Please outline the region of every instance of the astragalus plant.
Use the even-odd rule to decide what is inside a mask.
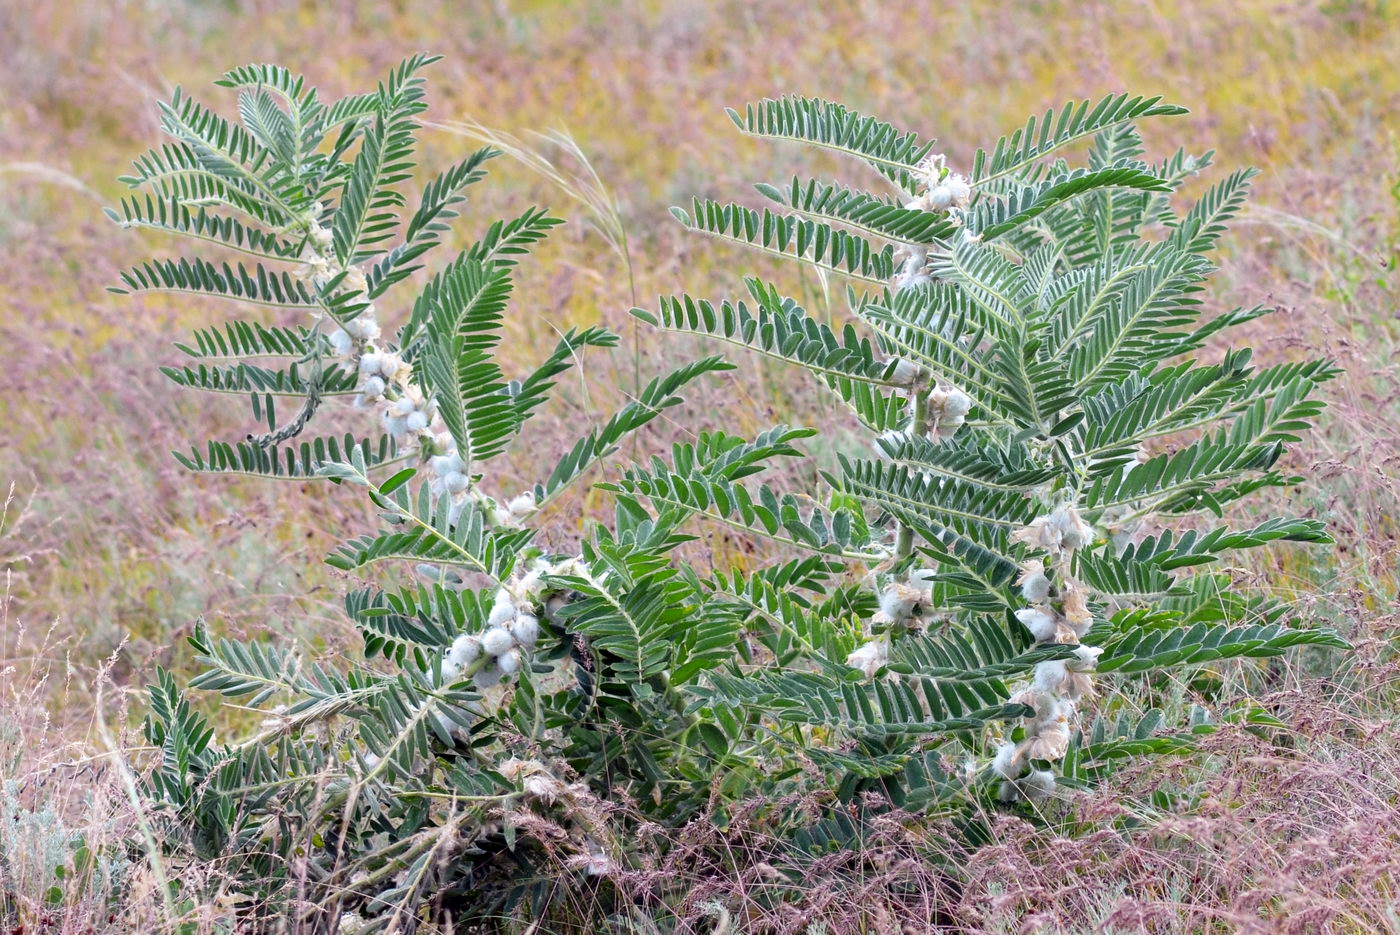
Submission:
[[[630,471],[617,489],[666,509],[684,508],[773,545],[774,565],[710,578],[713,599],[747,608],[752,654],[710,678],[704,700],[731,741],[824,766],[846,796],[865,788],[906,809],[932,809],[985,795],[1036,812],[1126,754],[1177,751],[1208,724],[1205,711],[1162,731],[1159,712],[1096,719],[1093,695],[1113,692],[1113,677],[1274,654],[1300,644],[1344,645],[1329,630],[1301,628],[1278,600],[1237,592],[1219,563],[1233,551],[1276,541],[1330,542],[1322,522],[1289,516],[1247,521],[1237,504],[1262,488],[1300,482],[1277,467],[1285,450],[1323,409],[1313,391],[1337,372],[1327,360],[1300,360],[1254,368],[1250,349],[1225,344],[1230,329],[1270,312],[1264,307],[1210,310],[1208,256],[1246,196],[1251,170],[1230,173],[1182,211],[1173,194],[1211,161],[1179,150],[1161,162],[1147,163],[1135,121],[1185,113],[1159,99],[1123,95],[1048,111],[958,168],[916,135],[824,100],[793,98],[762,101],[730,116],[745,135],[832,150],[863,165],[880,192],[804,178],[756,187],[775,206],[764,210],[701,199],[672,213],[690,229],[798,263],[816,275],[819,295],[844,292],[845,305],[810,313],[768,281],[750,277],[744,298],[714,303],[682,295],[633,313],[657,326],[732,344],[783,363],[844,403],[852,418],[826,432],[776,430],[755,443],[711,436],[672,464]],[[824,459],[821,488],[785,490],[747,479],[804,434]],[[761,735],[734,728],[758,710],[770,729]],[[833,579],[865,583],[863,594],[828,590]],[[1088,153],[1082,166],[1056,155],[1077,143]],[[851,447],[851,424],[864,428],[869,447]]]
[[[180,235],[208,255],[146,262],[122,275],[121,293],[166,292],[218,297],[274,311],[198,331],[166,374],[180,386],[243,397],[267,431],[234,443],[215,441],[176,457],[191,471],[305,481],[320,478],[363,488],[381,513],[382,529],[344,543],[327,561],[352,574],[386,561],[401,571],[394,585],[354,590],[344,605],[364,637],[364,661],[344,665],[316,658],[305,646],[219,639],[200,627],[192,641],[206,670],[191,682],[257,713],[248,737],[222,742],[168,672],[152,686],[146,736],[160,754],[145,783],[173,861],[199,861],[249,927],[295,931],[412,930],[424,920],[536,911],[568,893],[535,867],[560,868],[575,881],[604,881],[625,861],[609,809],[633,801],[656,820],[683,819],[704,802],[715,759],[692,742],[696,719],[685,711],[682,686],[732,656],[739,616],[705,611],[665,556],[682,538],[665,525],[625,511],[565,556],[534,546],[533,518],[626,437],[678,402],[682,386],[726,364],[711,356],[653,379],[528,482],[492,468],[583,350],[618,343],[602,328],[569,330],[534,370],[509,378],[496,358],[515,266],[558,221],[536,208],[487,228],[483,237],[416,286],[413,281],[495,152],[484,148],[423,184],[414,204],[405,193],[416,167],[416,116],[425,109],[423,70],[434,59],[416,55],[395,68],[376,91],[329,102],[285,68],[261,65],[233,69],[217,83],[237,92],[240,124],[225,120],[179,91],[159,112],[168,142],[136,159],[130,195],[109,216],[121,225]],[[307,436],[315,422],[336,406],[364,429],[339,438]]]
[[[1318,409],[1308,393],[1334,371],[1323,361],[1251,370],[1245,350],[1206,365],[1180,359],[1258,308],[1199,320],[1207,252],[1240,199],[1247,175],[1234,175],[1179,219],[1166,196],[1203,162],[1179,155],[1158,166],[1142,165],[1129,120],[1173,109],[1119,98],[1034,125],[977,160],[968,179],[950,175],[928,145],[823,102],[768,102],[738,121],[753,133],[804,139],[862,156],[902,192],[892,200],[810,182],[764,192],[790,205],[777,214],[698,202],[687,222],[850,278],[850,324],[838,334],[757,279],[743,304],[665,300],[652,322],[727,339],[806,368],[869,428],[874,457],[841,450],[823,491],[779,491],[759,478],[770,460],[800,458],[816,431],[779,426],[751,440],[713,431],[602,482],[616,508],[561,554],[535,544],[540,513],[697,378],[728,365],[708,356],[655,378],[527,482],[497,467],[580,352],[618,342],[600,327],[565,332],[539,366],[512,379],[498,353],[514,267],[558,221],[536,209],[486,228],[482,239],[431,271],[424,267],[494,152],[483,149],[425,183],[410,202],[427,56],[400,64],[374,92],[330,102],[282,67],[235,68],[218,83],[238,93],[238,124],[178,93],[160,112],[170,141],[140,157],[114,221],[198,241],[199,256],[149,261],[123,274],[120,292],[161,291],[223,298],[264,311],[198,331],[166,374],[179,386],[244,397],[266,431],[176,455],[188,469],[364,489],[382,525],[341,545],[327,561],[353,576],[384,566],[386,581],[349,592],[344,608],[363,636],[363,660],[318,658],[309,646],[194,634],[202,671],[190,684],[225,695],[247,734],[221,740],[172,674],[158,674],[145,733],[159,755],[142,776],[170,867],[198,863],[247,930],[411,931],[428,926],[564,931],[725,916],[723,904],[693,905],[685,883],[656,870],[670,859],[783,881],[764,904],[802,899],[804,872],[887,810],[968,818],[999,795],[1029,809],[1126,753],[1181,750],[1195,724],[1156,735],[1152,718],[1086,728],[1092,671],[1136,672],[1339,641],[1330,632],[1289,627],[1283,605],[1230,592],[1226,573],[1183,571],[1271,539],[1327,541],[1318,522],[1288,519],[1170,533],[1163,524],[1223,510],[1259,486],[1289,482],[1272,465]],[[698,512],[775,545],[769,564],[697,569],[675,556]],[[1043,163],[1051,149],[1096,134],[1088,170]],[[364,428],[340,437],[315,436],[313,426],[334,409]],[[668,853],[699,826],[722,837]],[[765,844],[722,840],[758,826]]]

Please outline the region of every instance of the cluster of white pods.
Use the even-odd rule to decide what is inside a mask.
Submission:
[[[999,742],[992,763],[992,771],[1004,780],[1000,796],[1008,802],[1023,797],[1039,802],[1057,790],[1053,771],[1032,767],[1032,761],[1052,762],[1062,759],[1068,750],[1079,701],[1093,692],[1091,676],[1102,650],[1080,642],[1092,625],[1085,586],[1070,575],[1074,551],[1092,544],[1095,533],[1072,504],[1063,504],[1014,533],[1012,539],[1049,554],[1050,565],[1037,558],[1023,564],[1019,592],[1029,605],[1015,612],[1017,618],[1039,645],[1075,645],[1074,654],[1070,659],[1049,660],[1036,664],[1031,682],[1013,695],[1011,701],[1029,706],[1035,712],[1022,720],[1025,735],[1019,743]]]
[[[454,523],[470,501],[483,509],[492,525],[518,527],[535,509],[534,492],[527,492],[501,505],[474,488],[466,465],[449,433],[442,431],[436,404],[413,379],[413,367],[397,353],[380,345],[381,330],[374,304],[369,302],[356,317],[336,327],[326,336],[336,355],[359,374],[359,392],[354,403],[359,407],[376,407],[383,427],[401,451],[423,450],[433,476],[431,490],[434,496],[450,499],[450,521]],[[343,275],[338,288],[367,294],[369,283],[363,270],[354,266],[341,266],[333,251],[333,232],[313,219],[301,259],[300,279],[320,289]],[[322,208],[313,205],[312,215],[319,218]]]

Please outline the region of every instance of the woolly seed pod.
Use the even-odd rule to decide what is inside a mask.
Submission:
[[[488,616],[487,627],[492,628],[503,627],[516,616],[517,610],[509,595],[503,590],[496,595],[494,604]]]
[[[1039,691],[1049,693],[1055,692],[1065,680],[1068,671],[1065,662],[1061,660],[1047,660],[1036,665],[1034,671],[1034,687]]]
[[[1057,787],[1055,775],[1047,770],[1035,770],[1019,782],[1020,789],[1031,801],[1041,801],[1055,794]]]
[[[1031,607],[1021,609],[1016,611],[1016,617],[1027,629],[1039,643],[1053,639],[1056,633],[1057,621],[1054,615],[1040,608]]]
[[[451,645],[447,658],[460,667],[465,667],[480,657],[482,650],[481,640],[473,635],[464,634],[457,637]]]
[[[931,189],[925,197],[925,202],[932,210],[946,210],[953,204],[955,195],[947,185],[940,184]]]
[[[517,615],[509,628],[517,641],[526,648],[533,648],[538,641],[540,633],[539,619],[530,614],[521,613]]]
[[[350,355],[353,349],[353,338],[348,332],[342,329],[338,329],[330,333],[329,338],[329,342],[336,353],[341,356],[346,356]]]
[[[1048,577],[1041,572],[1035,572],[1025,577],[1021,584],[1020,593],[1023,598],[1033,603],[1040,603],[1049,597],[1051,586]]]
[[[1002,742],[997,745],[991,767],[995,774],[1005,779],[1015,779],[1020,775],[1024,768],[1018,755],[1016,745],[1009,742]]]
[[[514,639],[510,632],[503,627],[498,626],[488,630],[481,638],[481,646],[490,655],[499,657],[510,650],[514,644]]]

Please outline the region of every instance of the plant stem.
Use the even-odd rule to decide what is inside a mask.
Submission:
[[[916,390],[912,398],[912,412],[909,430],[913,435],[921,435],[925,433],[928,411],[928,398],[929,390]],[[897,532],[895,548],[895,562],[901,561],[912,554],[914,534],[913,528],[901,522]]]

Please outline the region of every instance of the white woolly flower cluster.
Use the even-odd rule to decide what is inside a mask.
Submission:
[[[431,474],[430,491],[434,497],[446,497],[450,499],[449,522],[455,524],[468,502],[474,502],[486,515],[493,526],[518,527],[538,509],[534,491],[527,491],[511,499],[504,506],[472,486],[467,465],[458,453],[448,433],[440,433],[433,438],[433,448],[445,453],[431,456],[428,460],[428,468]]]
[[[966,177],[952,172],[947,168],[945,154],[928,154],[914,172],[925,189],[917,198],[905,205],[907,209],[930,211],[963,211],[969,206],[973,192],[972,185]]]
[[[880,437],[887,445],[896,447],[919,435],[927,435],[933,442],[940,442],[953,436],[965,421],[974,404],[974,399],[958,388],[949,386],[945,388],[936,388],[927,392],[924,417],[918,426],[912,423],[904,429],[886,432]],[[920,391],[917,383],[910,383],[916,393]],[[898,365],[894,374],[899,375],[900,371]]]
[[[401,448],[412,448],[421,438],[431,435],[430,427],[436,414],[435,406],[412,380],[412,367],[396,353],[378,346],[381,331],[374,303],[368,303],[356,317],[331,331],[327,339],[337,355],[356,369],[360,376],[360,393],[356,400],[358,406],[378,404],[385,430]],[[319,289],[344,274],[337,288],[359,294],[368,292],[368,281],[363,271],[355,266],[341,266],[333,252],[333,233],[313,220],[310,225],[307,243],[301,256],[302,269],[298,277]],[[313,206],[313,217],[320,215],[320,206]]]
[[[935,389],[929,395],[927,401],[927,429],[935,441],[951,436],[964,422],[973,405],[973,400],[964,392],[954,387],[943,389]]]
[[[969,207],[973,193],[973,187],[967,178],[948,169],[944,154],[929,154],[915,170],[915,175],[922,186],[922,192],[902,207],[911,210],[948,213],[956,224],[961,222],[962,213]],[[895,289],[902,290],[931,282],[928,248],[920,245],[902,245],[896,254],[896,259],[902,263],[894,281]]]
[[[861,671],[868,677],[873,677],[889,662],[890,634],[909,630],[920,629],[927,625],[931,610],[931,583],[932,571],[923,570],[914,573],[908,582],[896,581],[890,583],[880,594],[879,609],[871,620],[879,633],[847,655],[846,664]]]
[[[514,498],[503,507],[471,487],[467,468],[448,432],[436,431],[437,405],[413,380],[413,367],[398,354],[378,345],[381,331],[375,306],[370,302],[357,317],[332,330],[327,337],[337,356],[356,369],[360,376],[360,391],[355,401],[357,407],[378,406],[383,428],[401,450],[425,449],[434,478],[431,489],[435,497],[451,497],[450,521],[455,523],[469,499],[481,506],[494,526],[519,526],[535,509],[534,493],[528,492]],[[344,273],[338,288],[357,293],[368,293],[368,281],[363,271],[355,266],[341,267],[333,251],[333,232],[312,220],[298,277],[320,289]],[[322,207],[314,204],[311,217],[319,217]]]
[[[342,267],[334,255],[332,231],[313,220],[310,224],[307,242],[300,257],[302,267],[297,277],[318,289],[324,287],[344,272],[339,288],[355,293],[367,293],[368,281],[363,271],[355,266]],[[328,339],[337,355],[352,363],[357,359],[359,351],[379,338],[381,334],[375,306],[370,302],[356,317],[328,334]],[[313,217],[319,216],[323,208],[317,203],[311,211]]]
[[[536,561],[527,573],[513,578],[497,591],[484,631],[479,634],[462,634],[455,639],[441,661],[444,682],[469,676],[478,689],[492,688],[519,672],[538,642],[541,633],[540,614],[555,616],[566,598],[562,592],[547,590],[544,583],[545,576],[576,574],[577,559],[567,559],[560,562]]]
[[[1018,743],[1004,742],[997,747],[991,770],[1005,780],[1000,794],[1005,801],[1024,797],[1039,802],[1055,792],[1055,776],[1047,770],[1030,768],[1031,761],[1056,761],[1067,753],[1078,702],[1093,692],[1091,674],[1103,649],[1079,643],[1092,625],[1085,587],[1069,574],[1074,551],[1092,544],[1095,533],[1071,504],[1063,504],[1014,533],[1012,539],[1048,553],[1051,565],[1040,559],[1027,560],[1018,581],[1020,593],[1030,606],[1018,610],[1015,615],[1039,644],[1075,644],[1074,657],[1037,663],[1031,683],[1013,695],[1010,701],[1028,706],[1035,713],[1023,719],[1024,739]]]

